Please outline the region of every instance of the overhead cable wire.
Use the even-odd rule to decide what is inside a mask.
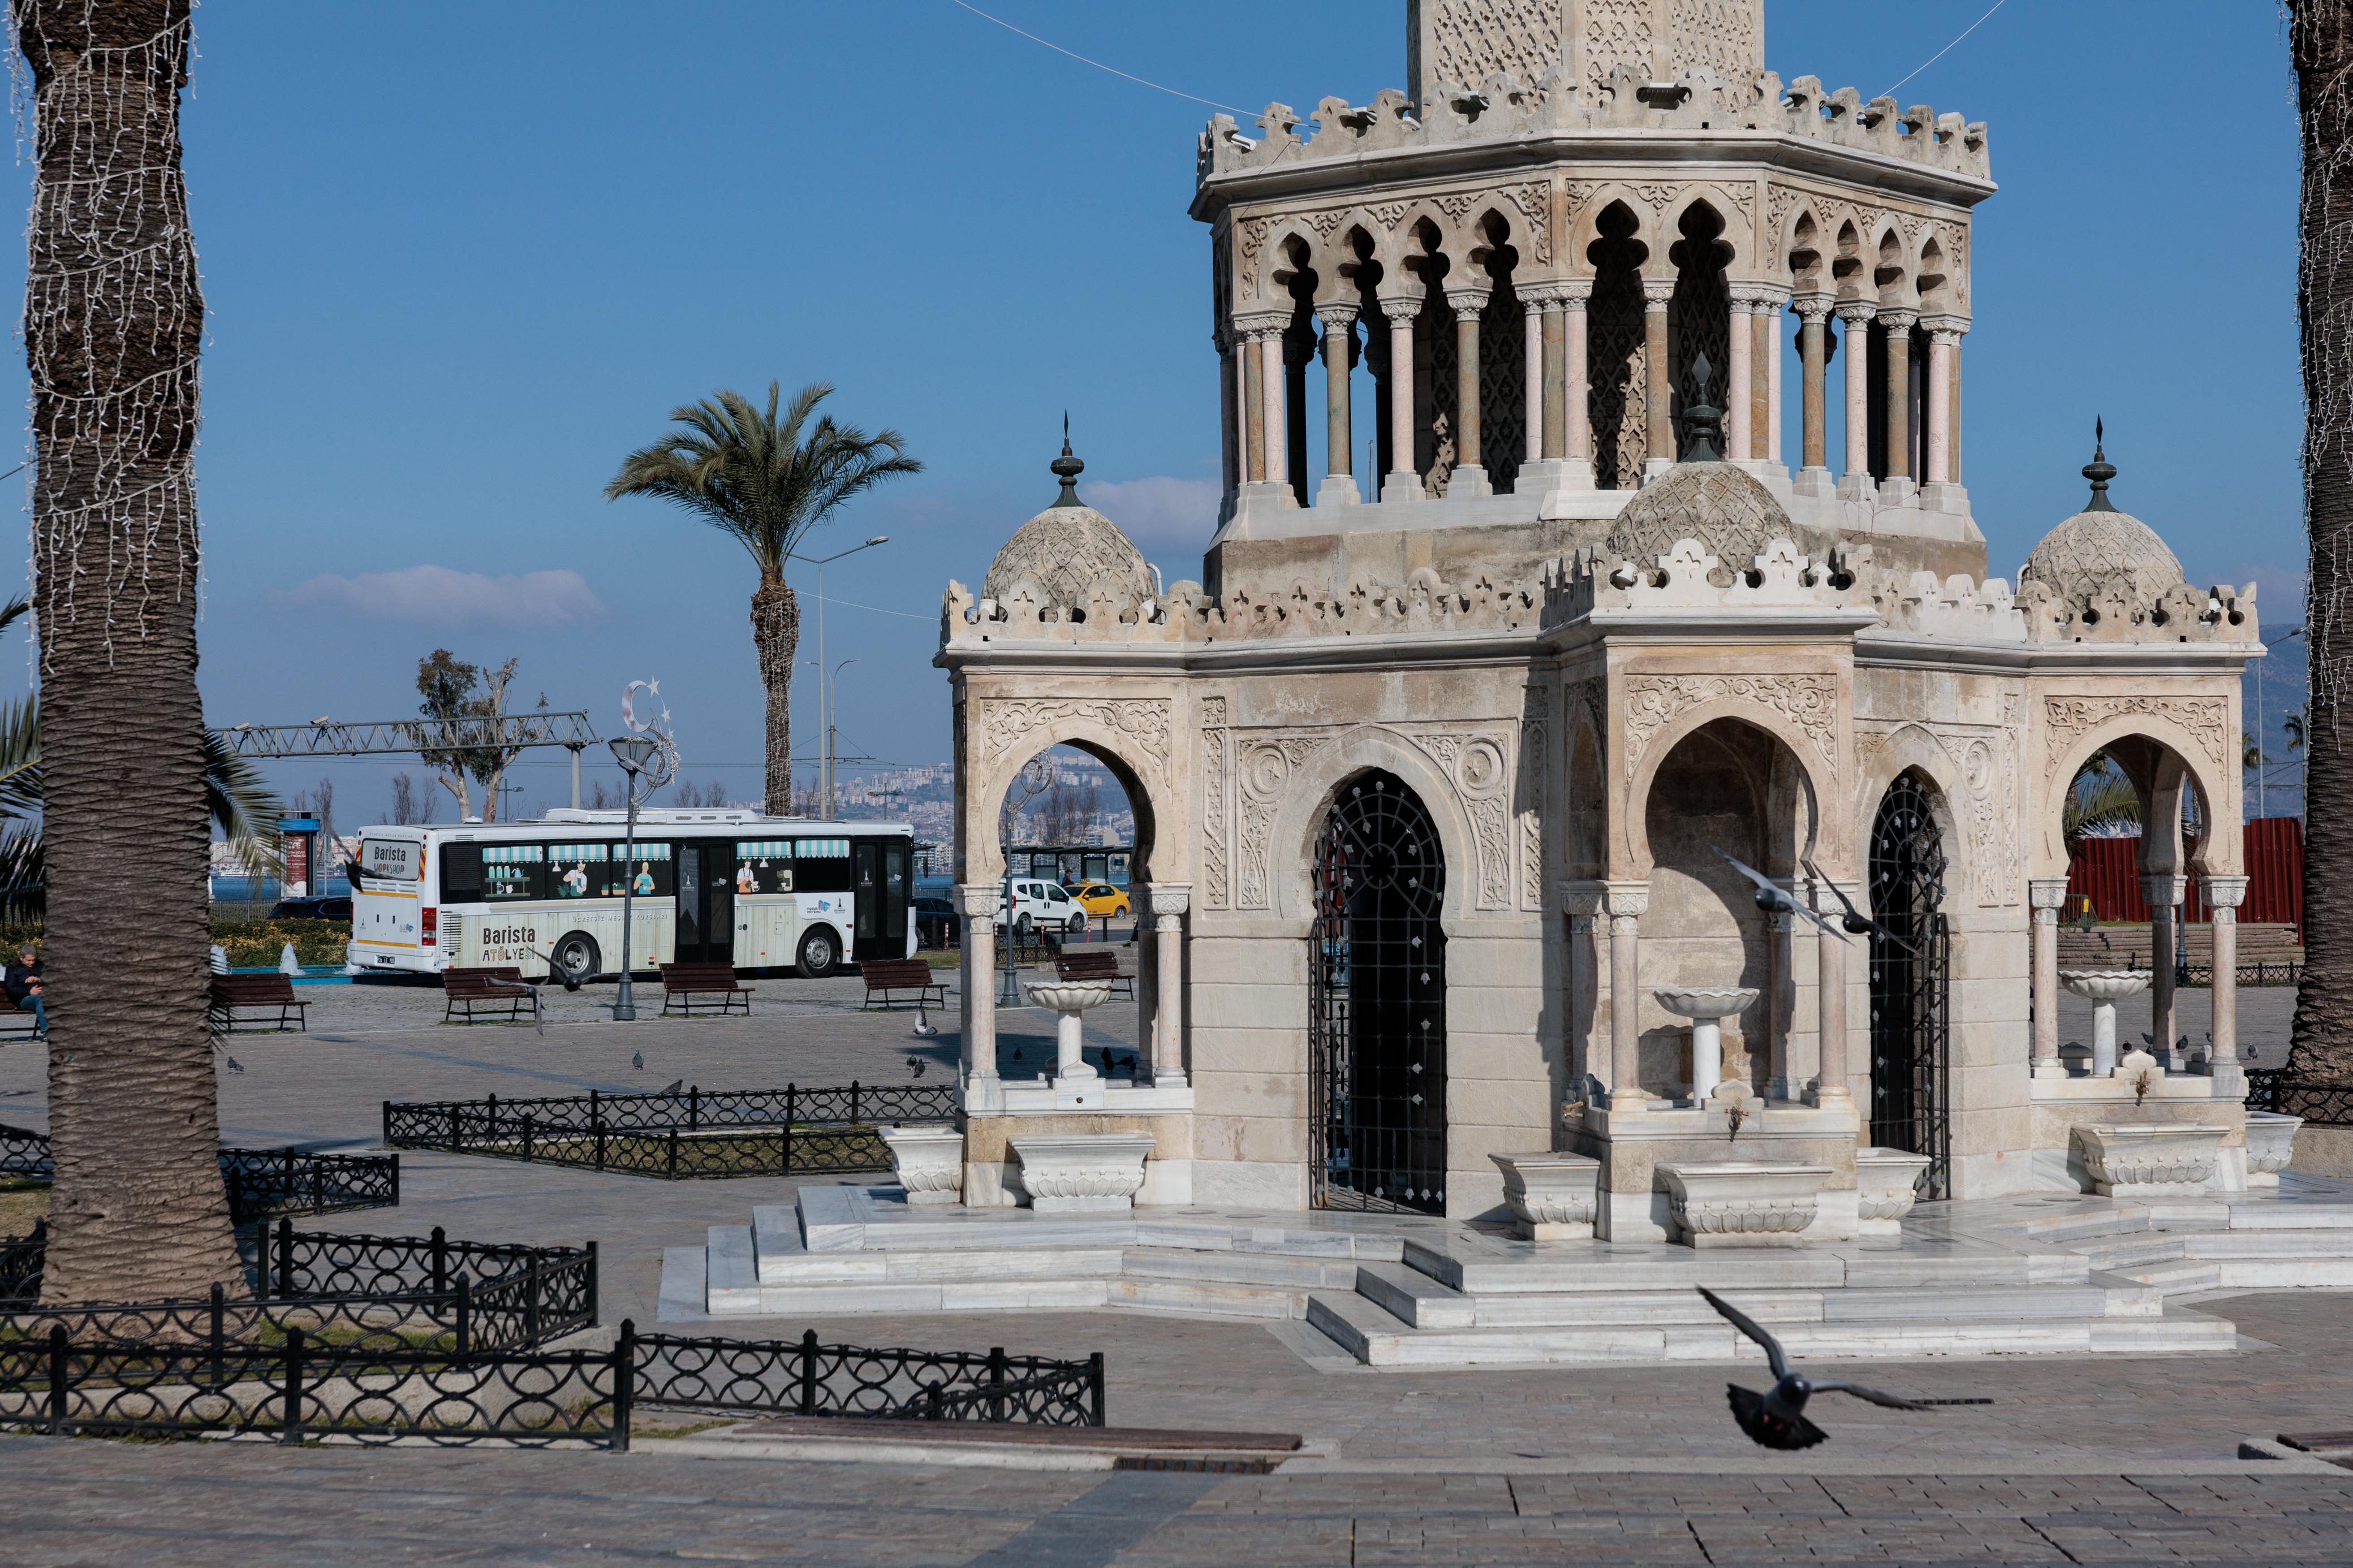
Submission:
[[[1093,68],[1164,93],[1244,115],[1252,111],[1164,86],[1071,50],[984,11],[965,0],[949,0],[955,5],[984,19],[1051,50]]]
[[[1898,89],[1931,67],[1976,30],[2005,4],[2007,0],[1995,0],[1995,4],[1959,35],[1922,65],[1885,90],[1880,97],[1891,96]]]

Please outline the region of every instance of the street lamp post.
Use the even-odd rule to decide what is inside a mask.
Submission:
[[[889,535],[876,535],[851,548],[823,558],[814,558],[788,552],[787,559],[810,564],[817,568],[817,595],[818,602],[818,664],[821,679],[826,668],[825,625],[825,597],[823,588],[823,569],[827,564],[860,552],[888,542]],[[821,725],[828,737],[826,757],[821,765],[821,784],[827,816],[832,814],[832,773],[830,757],[831,704],[825,682],[820,679]]]
[[[835,716],[838,711],[838,679],[841,669],[859,660],[854,656],[834,667],[824,691],[825,737],[823,762],[823,811],[827,819],[833,819],[837,813],[835,782],[837,752]]]
[[[2254,679],[2257,793],[2258,796],[2257,817],[2262,819],[2266,814],[2265,777],[2262,748],[2267,740],[2263,718],[2263,664],[2258,661],[2253,668]],[[2264,643],[2266,650],[2303,636],[2306,628],[2299,626]]]
[[[612,1014],[616,1021],[634,1021],[631,940],[634,889],[634,831],[639,805],[667,779],[657,774],[662,751],[659,742],[649,736],[634,734],[611,740],[607,744],[627,776],[625,850],[621,867],[624,889],[622,946],[617,989]]]

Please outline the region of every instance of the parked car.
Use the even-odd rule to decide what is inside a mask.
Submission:
[[[920,947],[929,950],[943,950],[960,945],[962,917],[952,900],[944,897],[924,896],[914,900],[913,911],[917,926]]]
[[[1009,884],[1009,896],[1000,895],[999,922],[1010,925],[1018,935],[1040,929],[1057,931],[1071,935],[1084,931],[1089,912],[1060,884],[1029,879],[1013,879]]]
[[[1105,882],[1090,881],[1072,890],[1072,899],[1098,920],[1106,920],[1115,916],[1126,916],[1132,913],[1132,904],[1128,893]]]
[[[269,919],[332,920],[349,923],[353,918],[353,899],[348,895],[321,895],[280,900],[269,910]]]

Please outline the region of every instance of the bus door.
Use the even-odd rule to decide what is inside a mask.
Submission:
[[[912,889],[912,843],[906,839],[890,838],[881,841],[882,868],[882,900],[881,945],[888,957],[902,957],[908,953],[908,925]]]
[[[676,845],[674,962],[733,963],[734,952],[736,852],[733,840],[684,841]]]
[[[852,885],[855,897],[854,957],[859,960],[903,956],[887,950],[882,939],[881,841],[870,837],[852,840],[853,873]]]

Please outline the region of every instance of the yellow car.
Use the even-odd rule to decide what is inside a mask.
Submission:
[[[1092,915],[1098,919],[1129,915],[1132,910],[1131,900],[1125,892],[1103,882],[1086,882],[1072,889],[1072,898]]]

